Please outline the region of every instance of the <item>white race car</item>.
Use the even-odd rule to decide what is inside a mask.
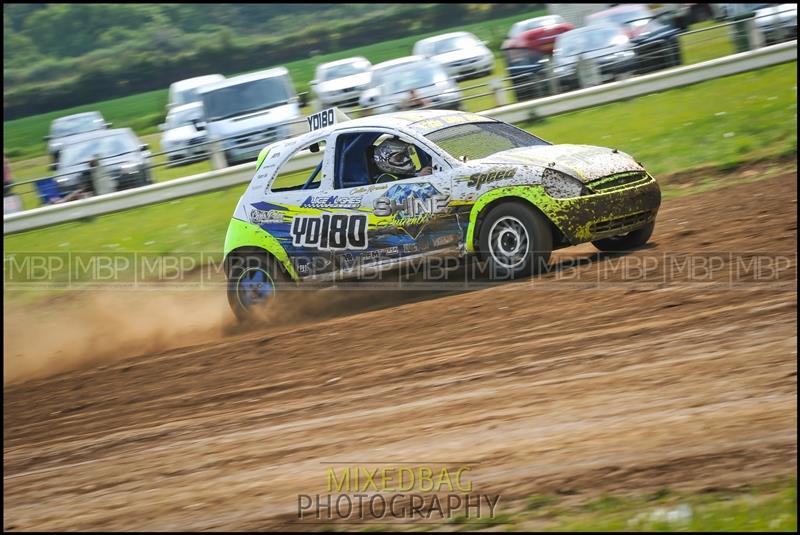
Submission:
[[[256,174],[239,201],[229,226],[224,246],[230,305],[237,316],[245,319],[255,307],[271,301],[282,286],[303,281],[331,281],[374,274],[431,256],[479,254],[492,278],[513,278],[528,275],[545,265],[553,249],[590,241],[602,250],[624,250],[644,244],[652,233],[661,196],[658,184],[633,157],[614,149],[583,145],[554,145],[512,125],[472,113],[436,110],[402,112],[348,120],[336,110],[326,110],[309,117],[310,133],[268,145],[259,155]]]

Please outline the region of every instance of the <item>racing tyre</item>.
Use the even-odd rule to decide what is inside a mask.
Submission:
[[[591,243],[598,249],[605,252],[622,252],[639,247],[647,243],[653,232],[655,224],[655,220],[647,225],[643,227],[625,234],[611,237],[594,241]]]
[[[291,282],[274,259],[267,254],[250,253],[248,254],[235,254],[226,259],[226,268],[228,283],[227,295],[230,307],[239,321],[245,321],[252,318],[256,314],[265,310],[274,302],[278,289],[287,287]]]
[[[528,206],[515,202],[509,202],[500,205],[491,210],[482,224],[479,239],[479,251],[482,257],[487,260],[489,277],[494,280],[509,280],[528,276],[546,266],[553,248],[553,240],[549,223],[542,214]]]

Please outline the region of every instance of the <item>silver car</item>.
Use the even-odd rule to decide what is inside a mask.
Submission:
[[[399,110],[419,108],[462,109],[461,100],[462,94],[455,80],[451,78],[441,65],[421,56],[410,56],[381,63],[373,67],[372,86],[362,94],[358,104],[365,108],[370,108],[372,113],[386,113]]]
[[[353,57],[322,64],[316,66],[315,77],[310,84],[319,104],[320,109],[332,107],[352,107],[357,105],[361,93],[369,87],[371,79],[371,64],[365,57]]]
[[[162,130],[161,143],[161,150],[165,152],[170,165],[179,165],[205,159],[209,153],[205,144],[207,137],[205,129],[197,129],[203,117],[203,109],[201,101],[192,103],[172,108],[166,118],[166,122],[158,126]]]
[[[797,38],[797,4],[779,4],[781,5],[765,7],[755,11],[755,24],[760,29],[763,34],[765,43],[768,45]]]
[[[66,116],[56,119],[51,123],[50,134],[44,137],[44,140],[48,142],[48,154],[52,157],[53,161],[57,161],[62,148],[74,140],[75,136],[89,132],[106,129],[110,127],[111,123],[106,122],[100,112],[94,111]]]
[[[491,74],[494,66],[494,57],[491,51],[486,47],[485,43],[469,32],[454,32],[420,40],[414,45],[413,54],[426,57],[435,61],[444,66],[450,76],[458,80],[484,76]]]
[[[633,45],[621,26],[608,23],[600,23],[564,32],[557,37],[552,61],[554,73],[562,90],[576,89],[587,84],[602,83],[633,74],[636,68],[636,56]],[[581,71],[582,64],[593,68]]]

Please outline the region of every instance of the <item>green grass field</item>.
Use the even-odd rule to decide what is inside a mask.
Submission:
[[[46,147],[42,137],[48,133],[51,121],[57,117],[85,111],[98,110],[117,127],[131,127],[141,136],[158,133],[157,125],[163,121],[167,96],[167,88],[159,90],[4,122],[4,153],[14,162],[12,168],[13,176],[21,178],[36,178],[47,175],[47,170],[40,167],[36,156],[44,155]],[[414,43],[421,38],[445,32],[441,30],[384,42],[360,48],[307,58],[286,64],[298,91],[306,91],[317,64],[356,55],[363,55],[374,63],[410,54]],[[681,38],[684,63],[689,64],[729,54],[734,52],[728,28],[715,28],[705,32],[688,35]],[[512,22],[542,13],[536,10],[528,14],[454,27],[450,30],[463,30],[472,32],[489,43],[493,50],[497,50]],[[494,106],[492,96],[467,101],[467,108],[471,111],[478,111]],[[505,71],[504,61],[498,55],[493,76],[503,76]],[[462,87],[486,83],[489,77],[460,83]],[[480,92],[487,92],[485,87],[468,92],[466,96]],[[692,28],[708,27],[713,23],[699,23]],[[266,64],[253,67],[253,71],[271,67]],[[508,91],[509,101],[514,102],[514,96]],[[22,161],[34,157],[33,162]],[[182,173],[177,176],[185,176],[191,173]]]
[[[505,531],[555,531],[602,532],[621,531],[648,532],[652,531],[755,532],[794,532],[797,528],[797,490],[796,477],[754,486],[740,491],[717,491],[698,493],[678,492],[665,488],[647,495],[627,496],[606,494],[593,499],[576,500],[560,494],[535,495],[528,498],[524,504],[515,504],[511,512],[504,512],[501,505],[495,518],[469,521],[461,515],[448,523],[457,530],[473,530],[498,527]],[[418,530],[436,529],[436,524],[413,526]],[[377,528],[393,529],[391,524],[370,527],[370,531]]]
[[[706,82],[636,99],[554,117],[525,127],[548,140],[557,143],[585,143],[616,147],[635,156],[656,176],[706,166],[728,167],[751,160],[769,158],[795,153],[797,138],[796,62]],[[220,253],[229,219],[245,185],[98,217],[88,222],[74,222],[4,237],[5,255],[17,252],[139,252],[156,255],[180,252]],[[663,184],[665,196],[679,194],[668,184]]]

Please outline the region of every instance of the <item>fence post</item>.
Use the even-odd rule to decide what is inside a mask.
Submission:
[[[507,104],[508,102],[501,80],[497,78],[491,78],[489,82],[489,86],[493,94],[496,106],[502,106]]]
[[[600,72],[597,64],[594,60],[587,58],[581,55],[578,60],[577,66],[576,68],[581,88],[586,88],[598,85],[601,83]]]
[[[554,73],[554,68],[552,58],[545,63],[545,71],[548,83],[549,91],[549,95],[556,95],[560,93],[560,89],[558,80]]]
[[[219,170],[228,167],[221,141],[219,139],[215,138],[210,145],[211,151],[211,160],[212,166],[214,170]]]
[[[755,22],[755,17],[746,20],[747,35],[749,44],[749,49],[752,50],[763,47],[765,43],[765,39],[762,31]]]

